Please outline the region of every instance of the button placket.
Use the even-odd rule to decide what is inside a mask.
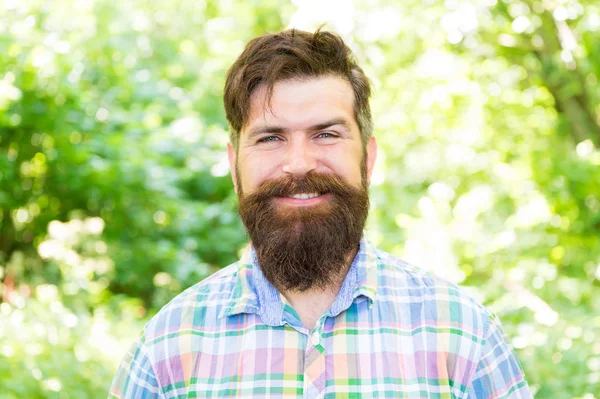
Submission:
[[[305,359],[304,392],[303,398],[315,398],[322,397],[325,391],[326,373],[325,348],[322,346],[323,340],[321,333],[325,316],[317,321],[315,328],[307,334],[308,341],[306,346]]]
[[[319,345],[321,342],[321,336],[318,330],[315,330],[311,335],[311,342],[315,347]]]

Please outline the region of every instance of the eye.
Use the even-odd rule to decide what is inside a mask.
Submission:
[[[280,138],[276,136],[267,136],[262,138],[257,141],[259,143],[264,143],[280,141]]]
[[[333,138],[337,137],[337,135],[331,132],[322,132],[317,135],[318,138]]]

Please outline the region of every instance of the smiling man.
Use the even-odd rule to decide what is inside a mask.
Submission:
[[[362,235],[369,208],[368,187],[377,153],[369,106],[370,88],[368,79],[354,60],[349,49],[337,35],[322,31],[314,33],[291,30],[252,39],[228,72],[224,100],[230,128],[229,159],[241,217],[252,242],[240,260],[185,291],[163,308],[146,326],[142,335],[123,360],[108,397],[129,398],[231,397],[348,398],[531,398],[520,364],[504,336],[498,319],[457,287],[375,248]]]
[[[312,330],[317,320],[332,304],[357,252],[368,211],[368,181],[376,156],[376,146],[374,137],[365,138],[364,145],[354,114],[354,96],[350,82],[336,76],[325,76],[312,79],[292,78],[274,83],[270,98],[265,85],[252,92],[247,122],[235,147],[229,145],[228,152],[239,201],[240,213],[255,249],[262,273],[287,299],[298,314],[303,325]]]

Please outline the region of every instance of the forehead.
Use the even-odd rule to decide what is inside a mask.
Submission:
[[[311,126],[320,121],[338,118],[347,120],[357,128],[354,118],[354,95],[351,85],[347,80],[333,76],[313,78],[299,80],[289,80],[278,82],[274,85],[270,102],[267,102],[267,91],[265,86],[260,86],[252,93],[248,120],[242,130],[242,134],[259,126],[275,123],[293,128],[301,129],[306,126]]]

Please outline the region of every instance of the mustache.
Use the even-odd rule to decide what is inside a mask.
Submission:
[[[326,193],[330,193],[338,196],[345,197],[350,196],[355,193],[358,189],[349,185],[345,180],[339,176],[332,174],[319,174],[310,172],[302,176],[291,176],[267,181],[260,185],[253,193],[246,196],[247,198],[259,201],[263,200],[267,200],[274,197],[287,197],[303,193],[317,193],[321,195]]]

